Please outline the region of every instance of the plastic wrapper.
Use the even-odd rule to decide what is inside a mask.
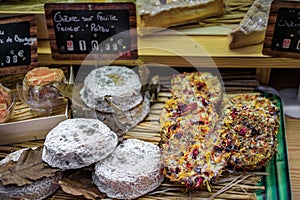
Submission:
[[[254,31],[258,31],[265,30],[267,26],[270,9],[272,1],[273,0],[256,0],[250,8],[246,16],[245,17],[241,22],[239,26],[240,30],[247,34],[248,34]]]
[[[237,28],[232,31],[229,35],[230,39],[230,43],[229,45],[230,49],[232,49],[251,45],[258,44],[263,42],[265,38],[265,34],[268,22],[269,14],[271,6],[272,0],[266,0],[268,1],[260,0],[256,0],[252,5],[247,13]]]
[[[22,84],[17,84],[17,90],[20,97],[22,101],[30,107],[35,112],[43,114],[50,115],[52,112],[53,107],[58,105],[62,103],[64,99],[59,92],[54,86],[57,83],[64,82],[65,78],[64,74],[62,70],[56,68],[50,69],[46,67],[39,67],[41,68],[36,68],[27,73],[24,79]]]

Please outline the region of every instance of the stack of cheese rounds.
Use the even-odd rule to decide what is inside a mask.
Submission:
[[[91,113],[85,112],[86,117],[93,117],[95,116],[106,124],[117,133],[120,138],[131,128],[133,127],[143,120],[149,112],[150,108],[150,101],[142,95],[141,88],[142,90],[142,84],[137,73],[133,70],[123,66],[102,66],[104,67],[97,68],[93,70],[85,77],[83,86],[80,92],[80,96],[83,102],[91,109]]]
[[[159,187],[165,177],[161,174],[162,169],[160,149],[157,145],[137,139],[128,139],[118,143],[118,139],[117,134],[112,131],[103,123],[97,119],[76,118],[74,119],[69,119],[61,123],[50,131],[46,138],[44,145],[42,159],[51,166],[64,170],[77,169],[95,164],[95,169],[93,175],[93,180],[101,192],[106,193],[108,197],[115,198],[126,199],[137,198]]]

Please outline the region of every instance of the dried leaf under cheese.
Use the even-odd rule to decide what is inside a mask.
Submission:
[[[42,161],[42,146],[34,150],[30,149],[24,151],[20,157],[17,162],[14,161],[10,161],[0,166],[0,181],[2,185],[8,185],[13,184],[18,186],[22,186],[33,183],[35,181],[44,177],[51,177],[55,175],[60,169],[52,168],[48,165]]]

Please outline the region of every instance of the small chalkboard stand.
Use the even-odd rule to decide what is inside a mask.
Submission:
[[[289,58],[300,59],[300,2],[292,1],[274,1],[271,7],[267,29],[264,44],[263,50],[263,54],[268,55],[279,57],[284,57]],[[300,118],[300,82],[298,88],[289,88],[278,91],[282,99],[284,107],[284,111],[286,115],[295,118]]]
[[[38,66],[37,57],[37,35],[36,20],[35,15],[23,15],[21,16],[4,18],[0,19],[0,52],[1,50],[0,59],[0,75],[17,74],[23,74],[33,68]]]
[[[45,16],[46,16],[49,39],[53,59],[58,60],[76,60],[95,59],[108,60],[121,59],[119,60],[137,59],[137,50],[136,11],[135,4],[131,2],[124,3],[45,3]],[[91,56],[92,54],[96,56]]]

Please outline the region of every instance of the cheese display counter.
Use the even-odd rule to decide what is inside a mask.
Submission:
[[[300,69],[300,59],[271,57],[262,54],[263,47],[262,43],[240,48],[230,49],[229,45],[230,41],[228,34],[235,28],[246,13],[254,1],[233,1],[227,4],[227,17],[237,13],[230,14],[230,7],[232,12],[238,11],[239,16],[225,20],[217,17],[213,17],[206,21],[206,26],[193,24],[167,29],[162,29],[159,33],[143,35],[137,35],[137,43],[138,59],[114,60],[109,64],[125,66],[131,68],[142,65],[153,69],[166,66],[182,72],[190,71],[194,66],[205,69],[218,69],[224,77],[234,77],[236,73],[244,75],[240,76],[239,87],[235,87],[234,93],[245,92],[244,82],[246,86],[246,92],[254,92],[253,88],[261,84],[268,85],[273,69]],[[140,199],[203,199],[207,198],[236,199],[300,199],[299,171],[300,159],[299,137],[300,125],[300,120],[284,116],[284,106],[279,98],[270,94],[262,93],[282,110],[278,113],[280,124],[278,135],[278,149],[275,157],[267,167],[262,170],[244,174],[234,173],[218,182],[216,181],[210,189],[210,183],[202,187],[202,192],[188,193],[182,185],[177,185],[166,180],[156,189]],[[82,68],[86,65],[106,65],[108,61],[89,61],[62,59],[58,60],[53,58],[47,30],[47,22],[44,12],[44,2],[26,2],[22,5],[18,2],[0,3],[0,18],[13,17],[30,14],[35,15],[37,23],[37,58],[39,66],[49,66],[62,67],[68,75],[67,79],[73,79],[70,69]],[[45,125],[48,132],[47,119],[56,124],[70,117],[69,109],[73,106],[65,102],[52,117],[39,118],[30,114],[30,110],[18,100],[16,107],[18,112],[14,113],[7,127],[14,132],[13,135],[21,134],[22,122],[29,120],[26,131],[31,138],[29,142],[27,136],[22,137],[15,141],[10,137],[6,127],[0,128],[0,139],[1,137],[1,129],[5,131],[5,136],[0,141],[0,160],[15,150],[44,145],[44,140],[47,134],[44,127],[43,132],[37,138],[39,125]],[[153,101],[148,116],[134,128],[126,133],[125,139],[133,138],[147,141],[156,144],[161,144],[160,127],[158,123],[165,102],[172,96],[169,90],[162,87],[155,101]],[[96,192],[89,196],[82,188],[78,187],[76,192],[70,192],[69,181],[74,183],[75,174],[67,174],[68,178],[59,183],[61,187],[50,199],[84,199],[88,197],[92,199],[105,198],[105,195]],[[1,75],[0,80],[11,86],[15,84],[12,79],[16,77],[16,81],[22,81],[23,76],[19,75]],[[236,85],[224,78],[225,90],[227,85]],[[248,88],[250,82],[241,79],[251,76],[251,89]],[[28,126],[34,126],[35,133],[29,133]],[[90,3],[99,3],[105,1],[80,1]],[[26,115],[24,119],[18,120],[18,115]],[[14,123],[17,123],[18,131],[14,131]],[[72,195],[84,195],[85,197],[76,197]],[[84,172],[90,173],[89,169],[85,169]],[[114,80],[118,81],[118,77],[113,77]],[[1,182],[0,184],[0,200],[1,196]],[[247,72],[252,71],[250,76]],[[227,189],[231,192],[226,193]]]

